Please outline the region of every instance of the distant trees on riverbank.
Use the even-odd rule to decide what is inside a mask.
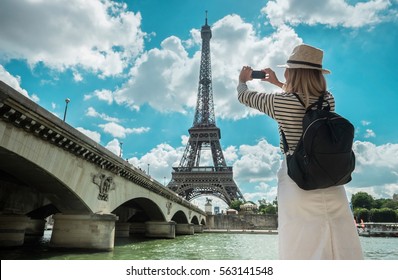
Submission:
[[[277,198],[275,198],[272,202],[268,202],[264,199],[262,199],[258,201],[259,205],[257,210],[256,213],[261,214],[277,214],[277,209],[278,205],[277,202]],[[245,203],[241,200],[233,200],[230,206],[231,209],[236,209],[234,210],[241,211],[240,206],[244,204]],[[255,204],[254,202],[250,201],[248,202],[251,203]]]
[[[383,198],[375,199],[369,194],[365,192],[359,192],[352,195],[351,199],[351,203],[354,216],[357,222],[385,222],[398,223],[398,194],[394,194],[393,198]],[[277,214],[278,206],[277,197],[271,202],[267,202],[264,198],[258,201],[259,206],[257,212],[259,214]],[[241,200],[236,200],[231,203],[230,208],[240,211],[240,207],[244,202]]]
[[[268,202],[264,199],[258,201],[260,205],[259,208],[259,212],[262,214],[277,214],[278,207],[277,198],[275,198],[272,202]]]
[[[365,192],[359,192],[352,195],[351,202],[355,218],[359,223],[362,219],[363,222],[398,222],[398,195],[394,194],[393,198],[385,198],[375,199],[369,194]]]

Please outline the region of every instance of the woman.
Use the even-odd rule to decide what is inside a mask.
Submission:
[[[303,190],[288,176],[285,159],[278,173],[278,215],[279,259],[363,259],[362,250],[352,214],[347,199],[344,186],[339,186],[308,191]],[[326,91],[326,81],[323,75],[331,72],[322,68],[323,51],[308,45],[300,45],[295,47],[286,64],[279,66],[285,68],[285,83],[280,82],[271,68],[262,69],[266,76],[262,80],[282,88],[284,92],[271,94],[252,91],[248,89],[246,82],[251,80],[252,69],[247,66],[243,67],[239,75],[238,96],[239,102],[265,113],[278,122],[279,132],[284,131],[290,151],[294,150],[302,133],[302,119],[305,113],[305,109],[301,103],[302,102],[307,106],[318,100],[319,95],[325,93],[325,99],[329,101],[332,111],[335,106],[333,95]],[[281,138],[280,145],[283,154],[283,142]],[[292,93],[297,93],[301,101],[297,97]]]

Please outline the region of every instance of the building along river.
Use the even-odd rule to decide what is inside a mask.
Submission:
[[[62,250],[49,247],[51,231],[45,231],[44,236],[38,240],[28,240],[22,247],[16,248],[2,248],[0,254],[2,260],[10,259],[19,260],[128,260],[171,260],[175,259],[182,260],[273,260],[277,259],[277,250],[278,236],[273,234],[262,234],[214,233],[206,233],[183,236],[178,236],[174,239],[117,238],[115,242],[115,247],[113,251],[109,252],[96,252],[84,250]],[[360,237],[364,253],[365,259],[375,259],[398,260],[398,238],[366,237]]]

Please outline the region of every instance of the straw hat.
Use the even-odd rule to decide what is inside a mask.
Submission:
[[[303,44],[295,47],[286,64],[282,65],[278,65],[278,67],[287,68],[295,68],[312,69],[316,69],[321,71],[325,74],[330,74],[330,71],[322,68],[323,50],[307,45]]]

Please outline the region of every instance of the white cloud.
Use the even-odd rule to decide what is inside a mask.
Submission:
[[[365,187],[352,187],[349,185],[346,186],[346,191],[348,199],[350,200],[353,194],[355,194],[359,192],[365,192],[369,194],[375,198],[392,198],[394,194],[398,194],[398,183],[394,184],[388,184],[375,186],[369,187],[371,186]]]
[[[152,49],[141,56],[137,61],[135,65],[130,72],[130,80],[119,89],[114,92],[114,99],[119,104],[125,104],[133,108],[141,105],[147,103],[158,111],[167,112],[173,111],[186,113],[186,106],[193,108],[196,104],[197,79],[199,71],[198,58],[190,59],[179,38],[173,36],[164,40],[161,44],[161,49]]]
[[[181,144],[184,146],[186,146],[189,140],[189,136],[187,135],[182,135],[181,138]]]
[[[102,77],[120,74],[143,49],[145,33],[141,32],[141,15],[127,10],[127,5],[110,0],[71,0],[67,2],[58,0],[54,1],[2,0],[0,14],[0,52],[4,59],[25,59],[32,67],[41,62],[50,68],[62,71],[68,68],[89,70],[97,73]],[[81,75],[76,72],[74,79],[78,81],[82,79]]]
[[[137,128],[133,128],[131,129],[131,133],[136,134],[142,134],[147,132],[151,130],[150,129],[149,127],[141,127]]]
[[[103,113],[98,113],[93,107],[89,107],[86,112],[86,116],[94,117],[102,119],[106,121],[117,123],[121,121],[117,118],[111,117]]]
[[[38,96],[34,94],[30,97],[29,94],[26,90],[21,87],[21,77],[17,76],[16,77],[11,74],[0,64],[0,80],[2,81],[23,95],[35,102],[38,103],[40,100]]]
[[[371,190],[372,194],[378,197],[391,197],[394,192],[398,194],[398,144],[384,144],[378,146],[370,142],[366,142],[356,141],[353,148],[356,156],[356,168],[353,174],[353,180],[348,185],[352,192],[359,189],[364,189]]]
[[[243,194],[245,198],[247,201],[251,201],[257,204],[258,206],[258,201],[262,199],[264,199],[268,202],[272,202],[277,196],[277,187],[273,185],[270,185],[264,182],[260,182],[253,190],[252,192],[246,192]]]
[[[105,101],[110,105],[113,103],[113,95],[112,91],[104,89],[102,90],[95,90],[93,94],[94,95],[100,100]]]
[[[113,153],[118,156],[120,155],[121,149],[120,143],[119,140],[115,139],[114,139],[107,143],[108,144],[104,147],[106,148]]]
[[[76,71],[74,71],[73,74],[73,78],[75,82],[81,82],[83,79],[82,75],[78,72]]]
[[[366,132],[364,136],[366,138],[371,138],[376,137],[376,136],[375,132],[371,129],[366,129]]]
[[[126,128],[114,122],[110,122],[108,123],[99,125],[99,127],[103,129],[104,131],[105,132],[110,134],[114,137],[120,138],[124,138],[129,134],[140,134],[148,132],[151,129],[148,127],[130,128]]]
[[[39,103],[40,99],[38,95],[34,94],[33,93],[31,97],[28,98],[32,98],[30,99],[36,103]]]
[[[362,120],[361,123],[363,126],[367,126],[371,124],[371,122],[370,121]]]
[[[163,184],[166,179],[166,186],[171,178],[171,166],[178,166],[184,150],[184,147],[174,148],[168,144],[163,143],[158,145],[140,158],[136,157],[130,158],[129,161],[130,163],[148,173],[148,163],[149,165],[149,174],[157,180]]]
[[[76,127],[76,129],[87,136],[93,140],[98,143],[100,143],[101,135],[101,134],[95,131],[92,131],[85,129],[81,127]]]
[[[238,158],[239,157],[237,148],[233,146],[228,146],[223,152],[224,157],[226,161],[227,165],[232,165],[232,163],[236,161]]]
[[[239,178],[239,181],[253,182],[257,182],[261,181],[265,182],[276,181],[276,174],[279,169],[281,162],[281,156],[279,147],[276,147],[268,143],[266,140],[262,139],[255,145],[240,145],[238,154],[241,156],[235,162],[233,166],[235,176]]]
[[[339,26],[350,28],[355,28],[374,25],[381,22],[385,17],[389,16],[389,8],[392,3],[388,0],[377,0],[363,1],[359,2],[354,5],[349,4],[346,0],[332,0],[318,1],[315,6],[313,0],[303,0],[299,1],[291,0],[275,0],[269,1],[262,11],[266,15],[273,26],[280,26],[286,24],[293,24],[291,25],[304,24],[313,25],[318,24],[322,24],[334,27]]]

